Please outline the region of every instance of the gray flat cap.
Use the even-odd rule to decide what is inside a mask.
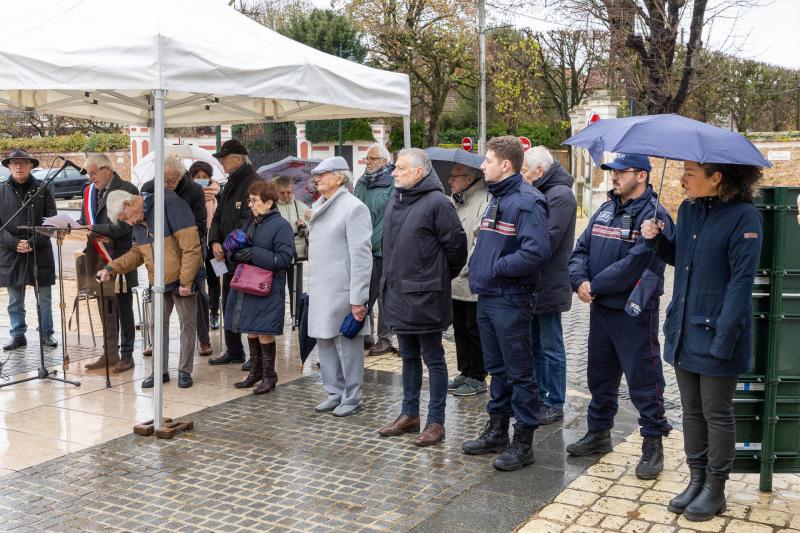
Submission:
[[[320,174],[333,171],[348,171],[350,170],[345,159],[340,156],[337,156],[325,159],[314,168],[311,172],[311,174]]]

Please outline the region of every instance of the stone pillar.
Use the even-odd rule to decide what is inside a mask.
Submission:
[[[311,149],[310,142],[306,138],[306,133],[305,122],[295,122],[296,132],[296,156],[303,159],[311,157]]]

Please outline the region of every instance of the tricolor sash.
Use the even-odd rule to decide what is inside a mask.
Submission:
[[[97,190],[91,182],[86,188],[84,192],[84,214],[87,221],[90,225],[95,225],[96,221],[96,214],[94,211],[94,207],[97,196]],[[106,264],[110,263],[112,259],[104,244],[91,237],[93,246],[102,259]]]

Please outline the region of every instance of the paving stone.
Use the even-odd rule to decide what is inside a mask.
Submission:
[[[600,523],[606,516],[604,514],[591,511],[586,511],[580,515],[576,521],[577,525],[590,526],[594,526]]]
[[[538,516],[545,519],[567,524],[573,523],[575,520],[582,512],[581,508],[575,506],[558,503],[555,503],[548,505],[539,511]]]
[[[669,526],[661,524],[653,524],[648,531],[648,533],[672,533],[676,531],[676,526]]]
[[[591,506],[600,496],[596,493],[570,489],[566,489],[557,496],[554,501],[560,503],[569,504],[584,507]]]
[[[791,516],[785,512],[766,509],[755,508],[750,511],[749,520],[753,522],[757,522],[781,527],[786,526]],[[800,513],[800,508],[797,509]]]
[[[729,523],[725,529],[725,533],[772,533],[773,529],[771,526],[760,524],[734,519]]]
[[[607,496],[618,498],[622,498],[632,500],[638,500],[644,489],[622,485],[615,485],[609,489],[606,493]]]
[[[647,490],[642,493],[638,501],[650,503],[655,503],[663,505],[667,505],[671,499],[675,497],[674,494],[658,491],[652,490]]]
[[[618,498],[606,497],[601,497],[591,508],[591,510],[596,512],[626,517],[637,517],[633,515],[638,507],[638,503],[628,500]]]
[[[587,474],[594,476],[614,480],[619,479],[625,471],[625,468],[620,466],[598,463],[587,469]]]
[[[597,477],[588,474],[580,477],[574,481],[569,486],[570,489],[581,490],[589,492],[603,493],[614,485],[614,480]]]
[[[616,531],[622,529],[623,526],[628,522],[628,518],[620,516],[608,516],[599,524],[603,529]]]
[[[645,504],[637,509],[638,514],[635,518],[651,522],[667,525],[675,524],[676,515],[668,511],[663,505],[651,504]]]
[[[723,517],[716,517],[704,522],[693,522],[688,520],[682,515],[677,519],[677,524],[682,528],[689,528],[696,531],[709,532],[716,532],[723,531],[727,522],[727,519]]]
[[[640,520],[631,520],[624,526],[619,530],[623,533],[643,533],[648,530],[651,524]]]
[[[563,532],[564,526],[557,523],[545,520],[537,517],[518,530],[518,533],[558,533]]]

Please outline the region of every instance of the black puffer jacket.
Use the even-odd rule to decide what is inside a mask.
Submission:
[[[451,280],[459,274],[467,259],[467,240],[459,218],[451,201],[446,197],[440,180],[433,170],[413,187],[408,189],[396,188],[387,205],[384,216],[382,289],[386,323],[397,334],[419,334],[445,331],[452,322],[451,293]]]
[[[550,239],[551,258],[542,271],[540,280],[537,286],[537,297],[536,314],[565,312],[570,309],[572,300],[572,290],[570,282],[569,260],[574,243],[577,205],[572,189],[574,178],[557,162],[553,162],[544,175],[532,185],[545,195],[549,203],[548,231]]]
[[[18,230],[18,226],[28,226],[28,209],[21,212],[0,234],[0,287],[33,285],[33,253],[17,253],[16,248],[19,241],[28,238],[25,230]],[[30,176],[24,184],[19,185],[9,176],[8,180],[0,185],[0,225],[4,224],[22,204],[26,196],[36,187],[41,186],[41,182]],[[50,238],[40,234],[36,236],[36,253],[39,285],[50,286],[55,283],[55,262]],[[32,225],[40,226],[44,217],[57,215],[55,200],[49,189],[40,193],[32,203]]]
[[[216,211],[213,215],[211,227],[209,231],[209,245],[216,243],[222,244],[227,235],[235,229],[240,228],[252,218],[252,214],[248,204],[248,189],[253,182],[261,179],[255,171],[252,165],[245,164],[230,174],[229,179],[220,195]]]

